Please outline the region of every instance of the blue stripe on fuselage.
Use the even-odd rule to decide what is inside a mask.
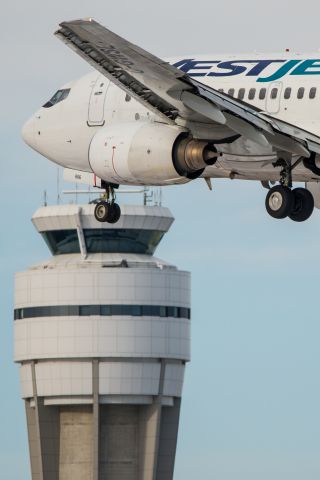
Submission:
[[[177,62],[173,65],[192,77],[232,77],[242,75],[252,77],[257,77],[257,82],[270,82],[278,80],[287,75],[295,76],[304,75],[320,75],[320,59],[311,59],[305,60],[297,59],[285,60],[281,59],[241,60],[233,60],[229,61],[213,60],[184,59]]]

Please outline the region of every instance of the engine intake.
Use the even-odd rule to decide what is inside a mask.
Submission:
[[[122,124],[110,125],[99,130],[92,139],[89,151],[89,162],[93,172],[107,183],[133,185],[164,185],[185,183],[200,176],[207,165],[212,165],[216,161],[217,153],[213,146],[205,141],[192,139],[183,128],[159,123],[143,122],[134,122]]]

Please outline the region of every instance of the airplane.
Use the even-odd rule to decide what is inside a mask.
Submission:
[[[211,178],[258,180],[268,191],[266,197],[266,211],[275,219],[289,218],[296,222],[303,222],[311,216],[315,206],[320,209],[320,82],[320,54],[292,54],[288,51],[276,54],[190,56],[163,60],[122,38],[90,18],[61,23],[55,35],[95,68],[91,73],[60,88],[23,126],[22,137],[28,145],[53,162],[64,167],[68,178],[102,188],[105,193],[95,206],[95,216],[98,222],[116,223],[121,215],[120,206],[115,202],[117,188],[121,185],[134,185],[161,186],[187,183],[202,177],[211,189]],[[293,188],[293,182],[303,182],[306,188]]]

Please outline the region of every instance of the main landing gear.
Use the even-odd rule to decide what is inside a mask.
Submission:
[[[94,212],[95,217],[98,222],[102,223],[107,222],[107,223],[114,224],[118,222],[121,216],[121,210],[119,205],[115,202],[116,198],[114,190],[114,187],[108,185],[106,189],[106,193],[102,197],[100,201],[96,204]]]
[[[266,198],[266,208],[269,214],[274,218],[279,219],[283,219],[287,217],[296,222],[302,222],[308,219],[312,215],[314,208],[314,200],[312,195],[306,188],[297,188],[293,190],[283,185],[279,185],[270,189]]]
[[[302,222],[307,220],[312,215],[314,208],[314,198],[310,191],[304,188],[297,188],[292,190],[292,170],[302,160],[298,160],[294,165],[291,165],[291,155],[290,158],[280,159],[273,166],[282,166],[280,178],[280,184],[269,189],[266,199],[266,208],[268,213],[274,218],[279,219],[283,219],[287,217],[296,222]]]

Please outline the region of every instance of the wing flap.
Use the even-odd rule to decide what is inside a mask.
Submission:
[[[252,106],[231,97],[221,92],[215,90],[191,79],[191,83],[197,88],[199,95],[210,100],[221,109],[222,112],[227,111],[234,116],[242,119],[264,133],[268,134],[268,142],[277,149],[283,149],[291,153],[297,154],[297,151],[303,151],[305,155],[309,157],[311,151],[320,155],[320,137],[296,126],[270,116],[266,114],[262,111]]]
[[[212,102],[209,102],[201,97],[193,94],[188,91],[183,91],[181,95],[181,99],[185,106],[186,106],[192,110],[197,112],[207,118],[210,119],[216,123],[223,125],[226,124],[226,118],[223,114],[220,109],[215,106]]]

